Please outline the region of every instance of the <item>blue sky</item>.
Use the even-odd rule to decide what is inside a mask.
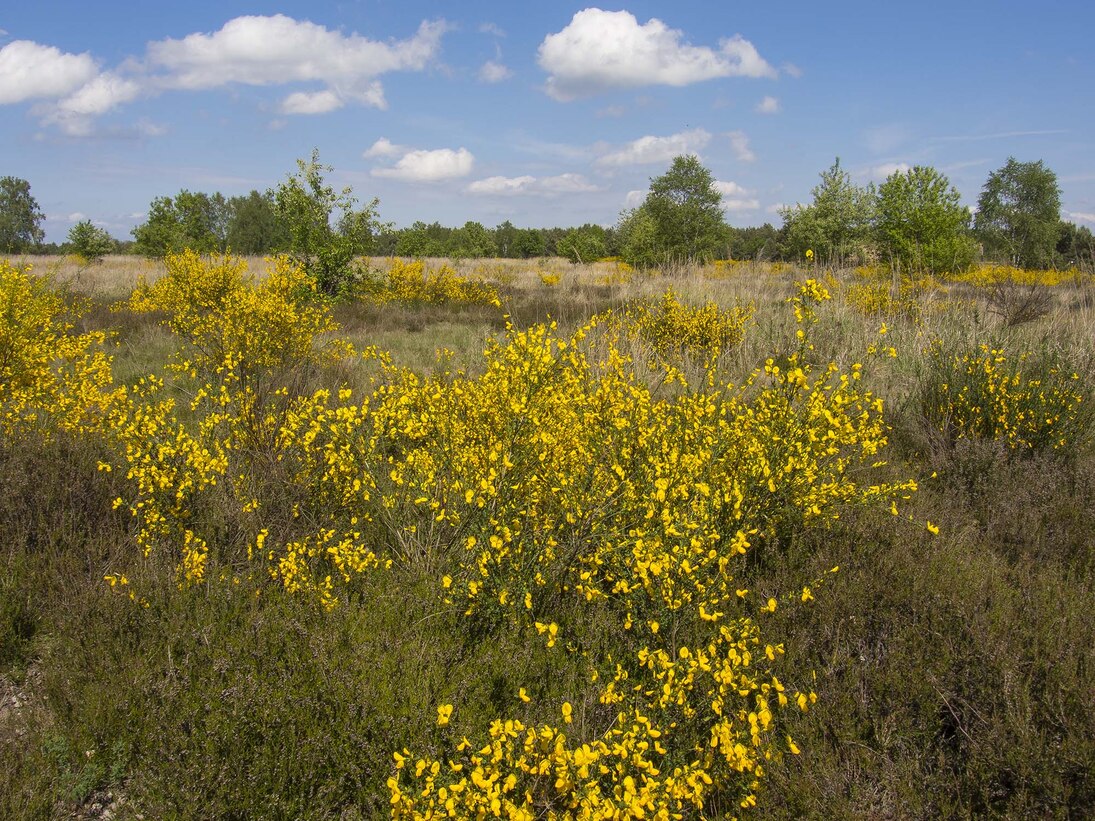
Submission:
[[[73,222],[88,218],[124,239],[155,197],[185,189],[234,195],[275,185],[317,147],[335,185],[351,185],[362,200],[379,196],[381,217],[402,227],[415,220],[537,226],[612,223],[680,153],[697,153],[719,182],[731,225],[779,224],[778,206],[804,200],[834,157],[862,184],[915,164],[935,166],[974,204],[988,174],[1012,157],[1043,161],[1059,175],[1063,217],[1095,228],[1095,5],[1087,2],[934,2],[629,3],[625,6],[499,2],[423,3],[412,0],[355,2],[41,2],[7,3],[0,13],[0,175],[26,178],[44,213],[48,241],[63,241]]]

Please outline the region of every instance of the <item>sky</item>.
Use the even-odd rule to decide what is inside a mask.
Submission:
[[[316,149],[335,187],[349,186],[364,203],[378,196],[381,218],[402,228],[417,220],[456,226],[473,219],[491,227],[507,220],[522,228],[613,223],[680,154],[696,154],[716,178],[730,225],[780,224],[779,207],[811,200],[811,189],[837,157],[856,182],[864,185],[916,165],[934,166],[974,205],[988,175],[1012,158],[1042,161],[1059,176],[1063,218],[1095,228],[1095,5],[1087,0],[1029,2],[958,0],[916,2],[637,2],[599,7],[561,2],[417,2],[413,0],[237,2],[231,0],[54,2],[40,0],[0,6],[0,175],[26,179],[45,216],[46,241],[63,242],[73,223],[88,219],[126,240],[154,198],[187,190],[239,195],[277,185]]]

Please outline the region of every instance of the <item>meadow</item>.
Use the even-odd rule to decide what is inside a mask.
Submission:
[[[352,298],[330,303],[288,261],[181,255],[159,262],[116,256],[91,266],[64,257],[0,262],[0,771],[0,818],[783,818],[1076,817],[1095,808],[1095,278],[1090,271],[1027,271],[985,264],[955,277],[901,277],[886,268],[720,262],[645,273],[618,261],[372,259]]]

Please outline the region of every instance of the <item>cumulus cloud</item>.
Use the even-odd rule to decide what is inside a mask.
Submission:
[[[341,108],[344,104],[338,94],[330,90],[314,92],[295,92],[287,96],[282,102],[280,109],[283,114],[305,115],[322,114]]]
[[[512,75],[512,70],[500,62],[495,60],[489,60],[480,67],[478,74],[480,81],[488,83],[498,83],[510,78]]]
[[[87,53],[77,55],[63,52],[56,48],[24,40],[16,40],[0,49],[0,104],[13,104],[35,99],[55,99],[71,94],[94,79],[98,73],[98,67],[94,59]]]
[[[381,137],[368,149],[361,155],[365,158],[370,158],[400,156],[410,151],[412,149],[392,143],[392,142],[385,137]]]
[[[1068,211],[1064,212],[1069,219],[1074,221],[1095,224],[1095,213],[1083,212]]]
[[[753,192],[732,181],[714,180],[714,187],[722,196],[722,206],[724,211],[736,212],[751,211],[759,208],[759,201],[752,196]]]
[[[539,178],[527,175],[514,177],[494,176],[473,182],[467,187],[468,193],[499,196],[526,195],[550,196],[562,194],[590,192],[600,190],[582,175],[575,173],[565,173],[560,175]]]
[[[596,164],[605,167],[663,163],[669,162],[679,155],[695,154],[710,142],[711,134],[702,128],[698,128],[663,137],[655,136],[645,136],[628,143],[622,147],[608,152],[597,158]]]
[[[881,164],[870,168],[868,172],[868,176],[873,179],[885,179],[896,173],[904,174],[911,170],[912,166],[904,162],[891,162]]]
[[[393,166],[371,170],[373,176],[413,182],[435,182],[464,177],[471,173],[474,163],[474,156],[466,149],[462,147],[458,149],[412,150],[406,151]]]
[[[536,182],[536,177],[524,175],[516,177],[494,176],[472,182],[467,189],[470,193],[489,195],[514,195],[530,193],[531,186]]]
[[[748,138],[743,131],[737,130],[732,132],[727,133],[731,146],[736,158],[742,162],[753,162],[756,158],[756,156],[750,147]]]
[[[718,49],[688,44],[680,30],[672,29],[655,17],[643,25],[628,11],[609,12],[594,7],[575,13],[569,24],[559,32],[547,35],[539,47],[538,63],[549,75],[546,85],[547,94],[558,100],[567,101],[609,90],[654,85],[683,86],[710,79],[736,76],[753,77],[776,77],[776,70],[763,59],[751,43],[738,35],[720,40]]]
[[[271,16],[241,16],[228,21],[220,30],[212,33],[193,33],[181,39],[166,39],[148,44],[148,61],[166,73],[161,82],[171,87],[189,89],[210,89],[233,83],[268,85],[296,82],[319,81],[352,89],[361,82],[392,71],[422,70],[436,54],[447,25],[442,21],[424,21],[412,38],[386,43],[374,41],[357,34],[346,35],[317,24],[279,14]]]
[[[642,205],[646,198],[648,191],[646,190],[630,190],[625,197],[625,207],[630,208],[636,208]]]
[[[103,72],[91,54],[69,54],[54,47],[23,40],[0,47],[0,105],[38,100],[32,113],[45,123],[55,125],[71,135],[94,134],[94,118],[144,94],[154,94],[167,89],[204,90],[236,83],[262,86],[312,82],[320,87],[292,92],[281,101],[281,114],[323,114],[353,102],[382,109],[388,106],[378,77],[392,71],[421,71],[435,58],[448,25],[443,21],[424,21],[412,37],[381,43],[354,33],[349,35],[306,21],[280,15],[235,17],[213,33],[194,33],[180,39],[169,38],[149,43],[143,60],[129,59],[116,70]]]
[[[754,109],[759,113],[766,114],[778,114],[781,109],[780,103],[778,99],[772,96],[764,96]]]

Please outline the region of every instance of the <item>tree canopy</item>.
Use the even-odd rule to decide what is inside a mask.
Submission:
[[[693,154],[675,157],[665,174],[652,179],[647,197],[640,207],[623,215],[619,226],[623,256],[629,263],[646,267],[657,264],[678,264],[693,261],[707,261],[724,253],[727,242],[726,226],[722,206],[722,196],[715,184],[714,176]]]
[[[23,253],[29,251],[41,243],[45,237],[41,226],[44,217],[37,202],[31,193],[29,181],[11,176],[0,177],[0,253]]]
[[[931,167],[917,166],[904,173],[895,172],[878,188],[877,225],[879,245],[883,253],[906,270],[931,273],[962,270],[972,262],[974,250],[967,234],[970,211],[960,204],[960,194],[950,183],[946,176]]]
[[[1054,254],[1060,229],[1060,192],[1056,175],[1041,162],[1019,162],[1012,156],[1003,167],[990,174],[979,196],[975,227],[988,255],[1005,260],[1017,266],[1034,268],[1053,264]]]

